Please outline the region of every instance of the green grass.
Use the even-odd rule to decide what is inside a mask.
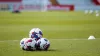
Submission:
[[[37,56],[63,56],[61,55],[66,56],[100,56],[100,47],[99,42],[100,44],[100,38],[99,40],[95,39],[97,40],[70,40],[64,39],[66,40],[62,39],[50,39],[51,45],[50,49],[47,51],[24,51],[19,48],[19,41],[12,42],[10,41],[0,42],[0,56],[34,56],[32,55]]]
[[[14,14],[9,12],[0,12],[0,56],[100,56],[100,44],[99,46],[100,40],[100,16],[98,17],[97,17],[93,14],[84,14],[84,12],[23,12],[18,14]],[[51,47],[50,47],[49,51],[35,51],[31,52],[29,51],[25,51],[21,50],[19,46],[19,42],[22,38],[27,37],[28,37],[28,34],[31,29],[33,28],[36,27],[40,28],[43,32],[43,36],[49,39],[51,43]],[[94,35],[96,38],[96,40],[87,40],[87,39],[90,35]],[[72,40],[74,39],[80,39],[78,40]],[[13,40],[17,40],[18,41],[13,41]],[[67,40],[68,39],[70,40]]]

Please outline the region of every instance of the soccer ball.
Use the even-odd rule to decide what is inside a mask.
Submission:
[[[20,42],[20,46],[22,50],[28,50],[29,51],[36,50],[36,39],[34,38],[23,38]]]
[[[24,51],[25,41],[27,38],[23,38],[20,42],[20,49],[21,47]]]
[[[43,37],[42,31],[38,28],[32,28],[34,29],[30,30],[29,34],[29,38],[34,38],[39,39]]]
[[[50,48],[50,43],[48,39],[44,38],[42,38],[38,40],[37,43],[37,49],[40,50],[48,50],[49,46]]]
[[[34,38],[27,38],[25,41],[24,45],[24,49],[28,51],[31,51],[36,50],[36,39]]]

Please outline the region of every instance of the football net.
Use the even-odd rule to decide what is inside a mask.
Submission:
[[[13,3],[11,7],[12,9],[10,10],[17,11],[15,10],[26,11],[41,11],[54,10],[60,10],[69,11],[73,11],[74,9],[74,5],[59,5],[61,4],[57,5],[52,5],[51,1],[50,3],[49,0],[23,0],[19,3]]]
[[[21,0],[23,1],[19,4],[21,5],[17,5],[20,7],[18,9],[22,11],[47,11],[48,0]]]

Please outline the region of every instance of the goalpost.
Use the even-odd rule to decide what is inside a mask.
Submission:
[[[10,4],[10,6],[11,10],[16,11],[14,10],[27,11],[47,11],[48,1],[49,0],[22,0],[22,1],[18,3],[14,3]]]
[[[23,7],[19,10],[23,10],[22,11],[24,10],[31,11],[47,11],[48,0],[22,0],[21,7]]]
[[[47,6],[48,8],[48,0],[42,0],[41,4],[42,2],[42,7],[41,11],[47,11],[48,10]]]

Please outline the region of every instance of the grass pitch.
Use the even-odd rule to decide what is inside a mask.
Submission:
[[[100,40],[100,16],[98,17],[97,17],[93,14],[85,14],[82,12],[24,12],[17,14],[12,13],[8,12],[0,12],[0,56],[34,56],[32,55],[37,56],[69,56],[100,56],[100,44],[99,46]],[[19,46],[19,42],[22,38],[27,37],[28,37],[28,34],[31,29],[35,27],[36,27],[40,28],[43,32],[44,36],[45,37],[50,40],[51,44],[51,45],[48,51],[32,51],[34,52],[29,51],[25,51],[21,50]],[[87,39],[90,35],[94,35],[96,38],[96,40],[87,40]]]

